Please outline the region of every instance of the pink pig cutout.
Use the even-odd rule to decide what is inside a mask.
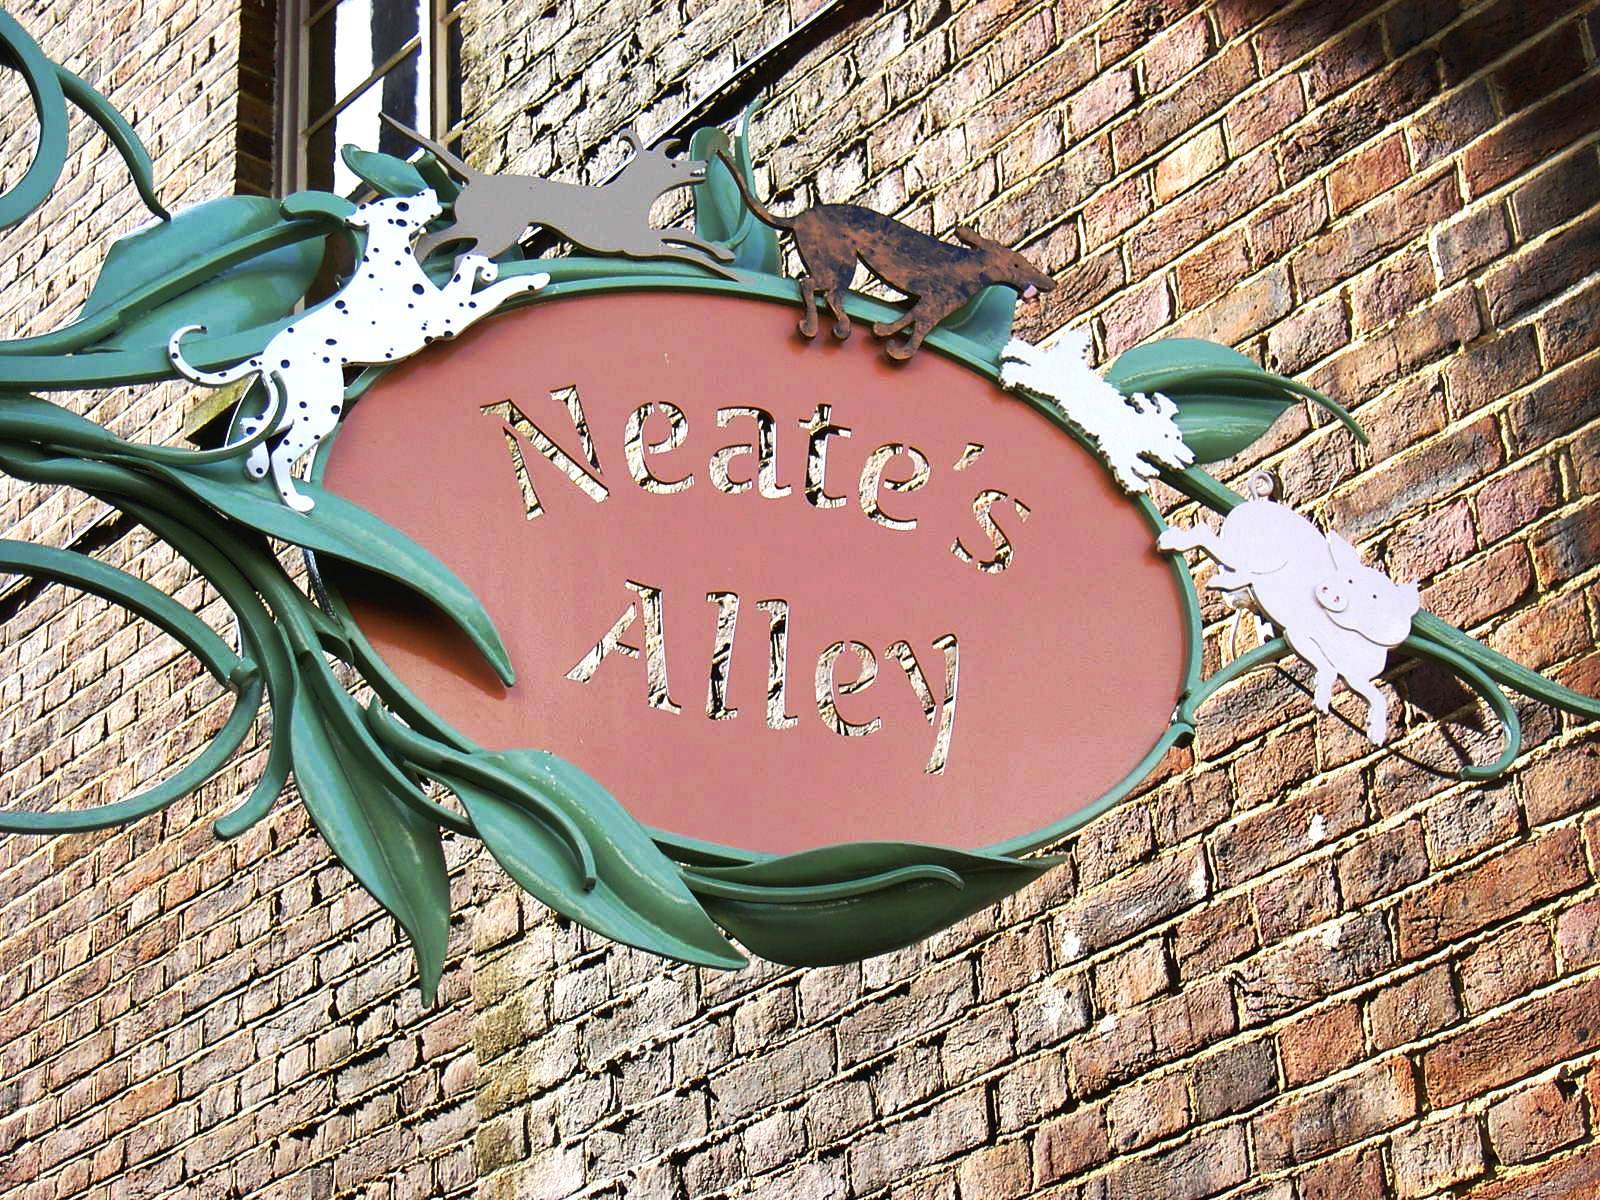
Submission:
[[[1375,684],[1391,650],[1405,641],[1420,603],[1416,584],[1396,584],[1382,572],[1363,563],[1357,550],[1336,532],[1321,533],[1311,521],[1272,499],[1270,481],[1263,487],[1253,478],[1250,499],[1228,513],[1219,534],[1202,525],[1164,529],[1156,544],[1162,552],[1179,552],[1199,548],[1220,565],[1208,587],[1223,591],[1232,606],[1249,609],[1282,631],[1288,645],[1314,669],[1314,704],[1323,714],[1329,711],[1335,681],[1340,678],[1368,703],[1367,738],[1381,746],[1387,737],[1387,700]]]

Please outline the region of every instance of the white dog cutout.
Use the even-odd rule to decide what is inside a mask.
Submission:
[[[1022,389],[1056,403],[1072,428],[1086,438],[1108,464],[1118,484],[1128,493],[1145,492],[1162,465],[1181,471],[1195,460],[1174,420],[1177,405],[1161,394],[1127,396],[1102,378],[1088,363],[1090,336],[1086,330],[1066,331],[1057,345],[1046,352],[1017,337],[1010,340],[1001,352],[1001,385],[1010,390]]]
[[[1156,543],[1161,551],[1178,552],[1198,547],[1220,565],[1208,587],[1225,592],[1231,605],[1250,609],[1280,629],[1289,646],[1314,669],[1314,702],[1319,712],[1328,712],[1336,679],[1340,677],[1368,703],[1367,737],[1380,746],[1387,736],[1387,701],[1375,682],[1384,669],[1389,651],[1405,641],[1420,603],[1417,585],[1397,585],[1379,570],[1363,565],[1359,553],[1334,531],[1323,535],[1307,518],[1268,498],[1252,483],[1254,498],[1233,509],[1224,520],[1220,536],[1204,526],[1165,529]]]
[[[296,511],[308,512],[315,503],[296,490],[292,470],[298,459],[335,429],[343,409],[346,365],[380,365],[406,358],[433,341],[452,338],[508,300],[544,288],[550,277],[543,273],[519,276],[474,293],[477,281],[494,282],[499,268],[482,254],[464,255],[450,281],[440,288],[425,274],[412,251],[411,242],[442,209],[432,190],[411,196],[376,200],[358,206],[345,220],[351,227],[367,229],[366,248],[354,274],[340,291],[273,336],[259,355],[224,371],[200,372],[182,358],[179,341],[188,333],[205,329],[197,324],[175,330],[168,342],[168,358],[179,373],[195,383],[215,387],[258,374],[270,397],[265,412],[240,424],[246,438],[275,421],[274,433],[281,435],[270,453],[265,443],[256,445],[247,456],[246,469],[251,478],[263,478],[270,469],[281,499]]]

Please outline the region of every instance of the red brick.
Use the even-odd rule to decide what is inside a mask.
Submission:
[[[1587,883],[1588,873],[1577,831],[1569,827],[1516,845],[1474,867],[1404,899],[1398,911],[1400,950],[1407,957],[1423,954],[1460,937],[1516,915],[1548,899]]]
[[[1369,1145],[1333,1158],[1326,1159],[1305,1169],[1297,1178],[1299,1200],[1351,1200],[1381,1197],[1389,1190],[1380,1146]]]
[[[1067,952],[1067,961],[1124,941],[1203,900],[1210,890],[1202,852],[1197,848],[1164,855],[1071,902],[1055,918],[1060,931],[1056,943],[1072,945],[1077,952]]]
[[[1410,175],[1409,158],[1403,137],[1397,132],[1362,150],[1334,168],[1327,178],[1333,216],[1337,217],[1371,200],[1396,186]]]
[[[1278,1092],[1278,1072],[1271,1039],[1263,1038],[1255,1041],[1238,1043],[1196,1063],[1192,1070],[1196,1123],[1203,1124],[1248,1110]]]
[[[1481,1012],[1528,993],[1554,979],[1555,967],[1549,932],[1541,923],[1514,927],[1499,934],[1462,956],[1458,969],[1463,1000],[1468,1013]]]
[[[1428,1097],[1437,1106],[1449,1106],[1565,1060],[1592,1052],[1600,1042],[1600,1024],[1593,1019],[1600,996],[1600,980],[1589,979],[1537,997],[1479,1025],[1462,1030],[1424,1053],[1421,1064]]]
[[[1209,974],[1253,951],[1257,947],[1258,941],[1246,896],[1236,895],[1216,901],[1185,917],[1175,927],[1172,938],[1179,976],[1185,981]]]
[[[1600,1147],[1589,1147],[1535,1168],[1492,1181],[1473,1189],[1469,1194],[1470,1200],[1590,1200],[1600,1189]]]
[[[1551,588],[1592,568],[1600,559],[1600,503],[1593,503],[1545,523],[1534,532],[1529,543],[1537,576],[1542,587]]]
[[[1110,1146],[1103,1108],[1093,1107],[1079,1109],[1047,1121],[1036,1131],[1033,1141],[1034,1178],[1042,1186],[1079,1173],[1107,1161],[1110,1156]]]
[[[1546,231],[1556,228],[1591,207],[1600,193],[1600,159],[1596,155],[1594,146],[1590,145],[1555,162],[1515,189],[1510,198],[1522,240],[1530,241]]]
[[[1514,400],[1508,410],[1508,426],[1518,453],[1524,455],[1548,441],[1575,431],[1600,415],[1600,356],[1590,356],[1542,378],[1539,383]]]
[[[1589,73],[1573,87],[1502,124],[1467,150],[1463,158],[1463,170],[1470,198],[1481,195],[1532,166],[1551,157],[1562,148],[1591,131],[1591,115],[1600,99],[1600,75]]]
[[[1167,95],[1148,102],[1127,122],[1115,128],[1112,135],[1116,162],[1123,169],[1146,158],[1166,144],[1201,124],[1204,119],[1219,110],[1229,98],[1240,93],[1256,77],[1254,60],[1247,45],[1238,44],[1225,51]]]
[[[1485,417],[1423,444],[1413,451],[1383,463],[1334,496],[1328,518],[1348,536],[1361,536],[1417,509],[1429,501],[1448,494],[1492,472],[1505,458],[1494,420]]]
[[[1553,367],[1569,362],[1600,346],[1600,280],[1579,289],[1541,313],[1536,322],[1545,351],[1546,361]]]
[[[1441,282],[1449,285],[1504,255],[1511,246],[1511,229],[1502,203],[1491,203],[1472,210],[1455,221],[1440,228],[1433,236],[1433,249],[1438,259]]]
[[[1529,824],[1535,826],[1547,824],[1591,805],[1600,793],[1600,745],[1590,738],[1558,748],[1525,767],[1520,775],[1523,804]]]
[[[1418,1095],[1410,1064],[1401,1057],[1374,1065],[1315,1092],[1297,1094],[1252,1121],[1258,1164],[1263,1170],[1272,1171],[1320,1158],[1353,1143],[1402,1124],[1417,1112]]]
[[[1148,40],[1135,40],[1134,47],[1143,50],[1143,70],[1147,88],[1152,94],[1163,91],[1202,63],[1212,48],[1210,24],[1204,12],[1196,12],[1170,25]]]
[[[1158,937],[1118,955],[1095,970],[1095,986],[1100,1010],[1108,1012],[1119,1011],[1134,1007],[1164,993],[1169,988],[1171,971],[1164,941]]]
[[[1247,1024],[1273,1020],[1383,974],[1394,966],[1394,955],[1382,917],[1376,914],[1361,914],[1277,945],[1242,964],[1236,973],[1241,1020]]]
[[[1256,922],[1263,944],[1270,944],[1330,919],[1340,910],[1332,863],[1326,859],[1294,867],[1255,887],[1250,894],[1256,913]]]
[[[1243,98],[1227,110],[1224,121],[1230,150],[1233,156],[1238,157],[1271,139],[1305,113],[1305,104],[1302,89],[1297,76],[1289,75],[1268,83]]]
[[[1226,160],[1227,156],[1220,124],[1213,124],[1174,148],[1157,161],[1154,173],[1155,194],[1159,203],[1166,203],[1217,170]]]
[[[1305,123],[1287,132],[1279,148],[1286,183],[1296,182],[1377,135],[1397,113],[1413,112],[1438,91],[1438,80],[1432,54],[1422,50],[1404,57],[1326,106],[1312,112]]]
[[[1498,324],[1505,324],[1600,269],[1600,213],[1596,213],[1510,259],[1490,273],[1483,282],[1490,318]]]
[[[1488,1135],[1498,1158],[1507,1165],[1524,1163],[1581,1139],[1586,1131],[1580,1089],[1570,1080],[1558,1078],[1521,1091],[1496,1103],[1487,1112]]]
[[[1359,772],[1346,771],[1304,791],[1286,801],[1249,814],[1215,834],[1214,855],[1220,883],[1227,888],[1253,878],[1358,827],[1366,817],[1364,786]]]
[[[1279,1028],[1277,1034],[1286,1082],[1291,1089],[1322,1079],[1360,1061],[1365,1055],[1365,1041],[1359,1009],[1355,1004],[1346,1002],[1320,1009]]]
[[[1458,1018],[1460,1012],[1452,989],[1449,969],[1444,966],[1436,966],[1402,981],[1390,984],[1375,993],[1367,1002],[1367,1011],[1375,1048],[1383,1050],[1421,1039],[1448,1026]]]
[[[1427,1196],[1478,1177],[1485,1172],[1482,1138],[1475,1116],[1464,1115],[1431,1122],[1396,1134],[1392,1143],[1396,1195],[1404,1200]]]
[[[1600,901],[1588,900],[1561,913],[1557,925],[1557,940],[1564,969],[1570,972],[1600,962]],[[1554,976],[1554,965],[1552,961],[1547,968],[1547,976]],[[1548,956],[1548,935],[1546,935],[1546,953]]]
[[[1425,580],[1470,556],[1477,548],[1478,540],[1471,509],[1463,499],[1432,511],[1403,527],[1391,536],[1386,549],[1387,571],[1396,580],[1418,581]]]
[[[1204,1138],[1192,1139],[1142,1158],[1129,1158],[1118,1163],[1104,1178],[1105,1200],[1146,1200],[1157,1195],[1165,1200],[1202,1200],[1233,1188],[1251,1176],[1245,1135],[1242,1126],[1234,1125],[1216,1130]]]
[[[1303,249],[1292,257],[1293,272],[1304,296],[1314,296],[1348,278],[1407,243],[1461,207],[1454,174],[1446,171],[1412,182],[1375,203],[1357,219],[1349,219],[1306,243]]]
[[[1455,83],[1478,71],[1527,38],[1533,32],[1551,23],[1573,7],[1571,0],[1496,0],[1449,31],[1439,42],[1441,63],[1447,82]]]
[[[1421,880],[1428,872],[1426,848],[1421,827],[1416,821],[1410,821],[1364,838],[1339,857],[1337,865],[1340,890],[1350,908],[1361,907]]]
[[[1113,1095],[1106,1108],[1112,1147],[1119,1153],[1127,1153],[1174,1134],[1185,1127],[1189,1120],[1187,1085],[1183,1074],[1170,1074],[1157,1078],[1138,1081],[1120,1089]]]

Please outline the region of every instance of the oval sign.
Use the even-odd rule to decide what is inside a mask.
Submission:
[[[477,593],[503,635],[518,677],[507,689],[436,613],[408,607],[368,582],[341,585],[353,616],[394,673],[444,720],[489,749],[545,748],[591,772],[646,825],[678,839],[777,853],[864,839],[991,847],[1061,823],[1119,785],[1163,737],[1188,673],[1187,598],[1178,572],[1154,550],[1152,525],[1091,454],[1044,415],[985,377],[929,350],[897,367],[863,329],[845,343],[797,338],[793,308],[723,293],[635,291],[546,300],[496,318],[388,373],[352,409],[324,461],[324,483],[429,547]]]

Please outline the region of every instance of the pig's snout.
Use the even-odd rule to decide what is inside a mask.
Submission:
[[[1343,589],[1336,585],[1327,583],[1316,586],[1315,595],[1318,602],[1326,611],[1337,613],[1344,612],[1348,606],[1348,597]]]
[[[1022,300],[1027,301],[1034,300],[1039,294],[1038,288],[1032,284],[1028,284],[1025,288],[1022,294]]]

